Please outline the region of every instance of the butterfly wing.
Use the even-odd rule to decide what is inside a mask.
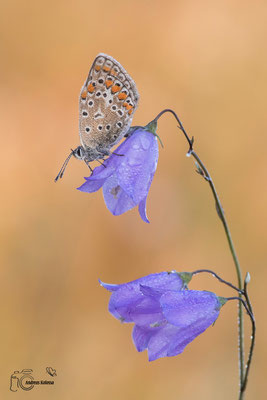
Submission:
[[[119,142],[128,130],[131,124],[133,116],[138,104],[139,96],[135,83],[122,66],[114,58],[103,53],[99,53],[94,61],[87,78],[82,88],[79,100],[79,131],[81,144],[86,149],[99,149],[108,150],[114,145]]]

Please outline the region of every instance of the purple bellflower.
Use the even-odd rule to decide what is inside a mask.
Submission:
[[[219,315],[221,306],[226,302],[226,299],[218,297],[212,292],[204,291],[188,290],[182,274],[172,271],[153,274],[147,276],[128,283],[117,285],[106,284],[100,281],[101,285],[112,293],[109,304],[109,310],[111,314],[122,322],[130,322],[135,323],[132,336],[136,349],[140,352],[148,350],[149,362],[162,357],[174,356],[183,352],[186,346],[215,322]]]
[[[138,205],[141,218],[146,222],[149,222],[146,213],[146,202],[149,189],[157,166],[158,156],[158,147],[157,136],[146,128],[138,127],[134,129],[130,135],[116,150],[116,154],[112,154],[105,160],[104,165],[99,166],[94,169],[90,177],[86,178],[86,182],[78,188],[78,190],[91,193],[96,191],[103,187],[103,193],[106,206],[113,215],[120,215]]]

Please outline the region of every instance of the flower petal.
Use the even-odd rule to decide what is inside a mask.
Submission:
[[[135,325],[133,329],[132,335],[133,341],[138,352],[141,352],[148,348],[148,344],[151,338],[160,328],[147,328],[143,326],[141,326]]]
[[[214,293],[202,291],[196,291],[184,290],[178,292],[174,291],[163,294],[160,299],[160,303],[163,310],[163,313],[167,320],[165,324],[160,325],[155,329],[151,326],[136,326],[133,335],[133,339],[136,346],[139,351],[143,351],[147,347],[150,362],[162,357],[168,357],[177,355],[183,352],[186,346],[207,329],[211,325],[215,322],[219,314],[220,306],[221,306],[217,297]],[[144,289],[148,295],[147,288]],[[153,290],[149,291],[153,294]]]
[[[166,325],[154,332],[154,335],[150,330],[150,338],[147,345],[149,358],[149,361],[152,361],[162,357],[170,357],[175,356],[183,352],[186,346],[191,342],[199,335],[204,332],[205,329],[199,327],[198,325],[193,332],[192,327],[178,327],[170,324],[166,324]]]
[[[166,292],[166,288],[162,289],[158,288],[155,288],[141,284],[140,285],[140,290],[145,296],[153,298],[157,300],[159,300],[162,295]]]
[[[95,192],[100,189],[103,185],[105,181],[105,179],[93,180],[90,181],[88,178],[84,178],[87,179],[86,182],[85,182],[79,187],[77,189],[83,192],[87,192],[90,193]]]
[[[132,288],[138,293],[142,293],[144,290],[140,287],[148,287],[161,290],[162,291],[176,290],[178,291],[183,288],[183,281],[179,275],[175,270],[170,272],[162,272],[158,273],[150,274],[144,277],[119,285],[122,287],[128,286]]]
[[[196,332],[198,332],[200,327],[203,327],[203,332],[209,326],[214,323],[218,316],[219,315],[220,305],[218,298],[214,293],[204,291],[184,290],[185,291],[173,292],[167,292],[161,296],[160,303],[164,314],[169,323],[181,327],[192,326],[192,332],[196,327]]]
[[[114,172],[116,168],[120,162],[120,156],[114,155],[116,154],[111,154],[108,159],[105,160],[103,165],[101,165],[97,167],[95,167],[92,173],[89,177],[85,177],[86,182],[78,188],[77,189],[82,191],[85,192],[94,192],[100,189],[103,185],[106,179],[110,177]]]
[[[125,156],[121,161],[116,170],[119,184],[125,191],[137,204],[147,196],[155,171],[157,166],[158,156],[158,144],[156,136],[149,132],[139,127],[124,143],[124,149],[123,149]]]
[[[146,211],[146,207],[147,195],[139,204],[138,211],[139,209],[139,213],[144,222],[149,223],[149,221],[147,217]]]
[[[106,205],[110,212],[114,215],[120,215],[136,206],[137,205],[126,193],[120,186],[118,182],[117,176],[114,174],[108,178],[105,182],[103,186],[103,192],[104,198]]]
[[[138,304],[143,300],[142,294],[136,292],[133,287],[124,285],[112,293],[109,303],[109,311],[115,318],[119,319],[124,322],[133,322],[131,314],[136,308]]]
[[[172,272],[163,272],[146,276],[131,282],[119,285],[113,285],[116,287],[111,296],[109,304],[109,311],[117,318],[126,322],[138,322],[141,324],[146,323],[156,323],[163,319],[158,315],[162,312],[159,307],[158,296],[152,295],[149,291],[149,296],[147,296],[142,292],[149,289],[146,287],[148,287],[164,291],[164,289],[169,290],[181,290],[183,287],[183,282],[179,275],[174,271]],[[107,290],[111,290],[110,285],[105,284],[103,285]]]
[[[182,337],[178,334],[180,333],[180,329],[170,324],[167,324],[153,333],[148,343],[148,351],[149,361],[153,361],[159,358],[180,354],[178,353],[183,351],[178,348],[176,354],[173,354],[173,351],[170,351],[174,343],[177,344],[177,340]]]
[[[89,177],[84,179],[90,180],[105,179],[106,179],[113,174],[119,164],[120,164],[121,160],[121,156],[115,155],[116,154],[111,154],[104,162],[103,164],[97,167],[95,167],[92,173]]]
[[[163,316],[159,301],[155,298],[149,297],[144,296],[140,301],[136,303],[134,307],[130,310],[129,314],[131,321],[140,326],[147,326],[149,327],[160,326],[165,319],[165,317]]]
[[[109,284],[102,282],[99,278],[98,282],[99,280],[100,285],[109,291],[113,292],[114,291],[118,290],[119,289],[121,285],[111,284]]]
[[[104,164],[95,168],[90,176],[86,178],[86,182],[79,187],[78,190],[91,193],[97,191],[103,186],[103,192],[106,205],[113,215],[120,215],[134,207],[139,205],[139,212],[141,217],[145,222],[149,222],[146,213],[146,198],[157,166],[158,156],[158,146],[157,137],[151,132],[142,127],[134,127],[129,130],[129,135],[121,145],[116,148],[116,153],[112,153],[104,162]]]
[[[137,350],[140,352],[146,349],[148,350],[149,361],[153,361],[160,358],[165,357],[174,356],[182,352],[185,346],[179,346],[179,339],[182,339],[181,329],[177,327],[173,326],[169,324],[163,324],[162,326],[153,328],[149,327],[135,325],[133,330],[132,337]]]

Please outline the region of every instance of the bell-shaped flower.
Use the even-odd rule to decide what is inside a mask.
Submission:
[[[156,135],[146,128],[138,127],[133,129],[129,137],[116,149],[116,153],[112,153],[109,158],[104,161],[104,165],[99,166],[94,169],[90,177],[86,178],[86,182],[78,188],[78,190],[91,193],[96,191],[103,187],[104,199],[107,207],[113,215],[119,215],[129,210],[138,205],[141,218],[146,222],[149,222],[146,213],[146,202],[149,189],[157,166],[158,156],[158,144]]]
[[[138,351],[148,350],[149,362],[162,357],[174,356],[183,352],[186,346],[215,322],[219,315],[221,306],[226,302],[226,299],[218,297],[212,292],[205,291],[187,290],[182,274],[172,271],[171,273],[165,272],[149,275],[131,282],[119,285],[110,285],[101,282],[101,285],[112,293],[109,304],[109,310],[113,316],[123,322],[131,322],[135,324],[133,331],[133,341]]]

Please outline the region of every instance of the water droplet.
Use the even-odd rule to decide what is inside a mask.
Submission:
[[[144,150],[147,150],[150,146],[150,141],[147,137],[146,138],[143,134],[140,139],[141,139],[141,144]]]

